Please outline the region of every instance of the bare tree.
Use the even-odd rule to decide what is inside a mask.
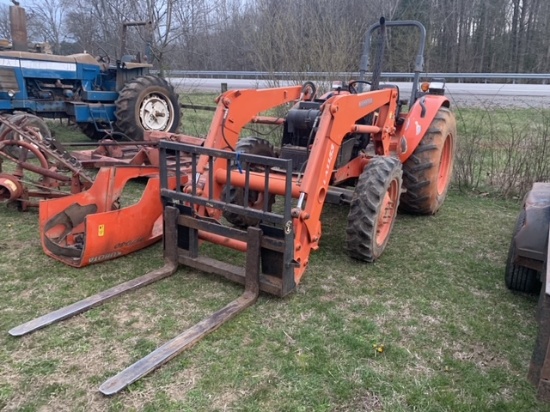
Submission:
[[[128,46],[133,54],[144,49],[149,43],[153,63],[163,71],[172,67],[183,69],[196,69],[288,71],[356,71],[366,28],[383,16],[388,20],[405,19],[419,20],[428,28],[425,69],[432,72],[513,71],[550,72],[550,2],[545,0],[365,0],[315,0],[307,1],[285,0],[108,0],[34,0],[29,9],[29,32],[33,39],[50,41],[56,53],[71,50],[105,53],[120,59],[120,31],[123,21],[151,21],[153,38],[142,28],[129,37]],[[388,49],[402,50],[398,56],[388,55],[384,69],[388,71],[405,71],[410,69],[416,50],[417,36],[397,29],[388,35]],[[6,11],[0,21],[0,36],[9,38],[9,25]]]
[[[4,39],[11,40],[11,36],[9,16],[9,6],[8,6],[4,4],[0,4],[0,39]]]
[[[66,38],[65,28],[63,24],[68,4],[68,0],[36,0],[27,7],[29,38],[36,41],[47,42],[51,45],[52,51],[56,54],[61,53],[61,44]]]

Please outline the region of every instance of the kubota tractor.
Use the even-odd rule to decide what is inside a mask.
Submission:
[[[419,85],[425,34],[424,28],[419,22],[382,22],[369,29],[359,79],[322,96],[317,96],[314,83],[308,82],[302,86],[230,91],[219,97],[217,109],[203,148],[162,142],[160,147],[167,151],[195,153],[195,170],[188,186],[179,191],[162,190],[165,204],[177,207],[186,224],[179,231],[179,247],[187,251],[195,241],[189,228],[198,228],[198,238],[243,251],[248,249],[247,243],[237,236],[233,237],[234,227],[225,231],[222,217],[240,229],[259,225],[264,235],[283,241],[284,250],[261,249],[263,273],[269,276],[260,280],[260,289],[283,296],[295,288],[308,266],[310,251],[317,249],[322,233],[321,213],[325,203],[348,204],[350,208],[346,229],[346,245],[351,257],[371,262],[380,257],[388,242],[398,209],[417,214],[432,214],[437,212],[443,203],[451,178],[456,135],[455,119],[440,84],[420,90]],[[382,40],[386,27],[412,26],[419,29],[421,39],[416,64],[412,95],[409,100],[403,99],[397,85],[379,85],[381,52],[371,81],[366,81],[371,34],[380,28]],[[278,147],[259,137],[242,137],[243,128],[251,124],[279,124],[283,130]],[[292,105],[284,117],[265,117],[265,111],[286,105]],[[197,258],[193,257],[188,264],[193,265]]]
[[[310,252],[319,248],[322,231],[321,213],[326,202],[349,205],[346,233],[346,247],[353,258],[369,261],[379,258],[387,245],[398,209],[417,214],[432,214],[438,211],[444,201],[451,178],[457,126],[441,83],[419,88],[419,78],[423,68],[425,29],[419,22],[385,22],[382,18],[380,23],[372,26],[366,36],[359,79],[321,96],[317,96],[315,84],[308,82],[301,86],[228,91],[219,97],[209,132],[202,146],[165,141],[160,141],[161,195],[164,207],[164,247],[166,264],[163,268],[12,329],[9,334],[20,336],[88,309],[108,299],[170,275],[182,264],[201,270],[218,274],[246,286],[243,295],[100,386],[101,393],[112,395],[173,357],[255,302],[260,291],[283,297],[296,288],[309,264]],[[419,30],[420,45],[416,59],[412,95],[404,100],[397,85],[379,85],[383,47],[379,48],[377,63],[371,80],[367,81],[371,36],[376,31],[380,32],[380,45],[384,44],[386,27],[412,26]],[[203,243],[212,243],[246,253],[245,268],[203,255]],[[281,126],[281,136],[278,145],[259,137],[243,137],[244,128],[260,124]],[[183,182],[180,160],[184,154],[192,157],[189,176],[185,185],[170,186],[170,181]],[[287,110],[285,115],[277,116],[269,111],[276,108]]]

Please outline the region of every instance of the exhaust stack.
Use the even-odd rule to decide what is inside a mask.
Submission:
[[[27,26],[26,13],[24,8],[17,6],[10,6],[10,27],[12,39],[12,50],[17,51],[28,51],[28,43]]]

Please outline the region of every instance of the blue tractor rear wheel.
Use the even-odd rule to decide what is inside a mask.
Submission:
[[[130,80],[121,91],[115,103],[116,107],[115,115],[116,119],[115,128],[121,133],[134,140],[143,140],[143,134],[145,130],[172,132],[178,132],[181,114],[178,95],[173,88],[165,79],[151,75],[147,75]]]

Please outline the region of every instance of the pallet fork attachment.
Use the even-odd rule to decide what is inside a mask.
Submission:
[[[247,241],[249,248],[246,256],[245,287],[244,293],[238,298],[165,344],[102,384],[99,390],[106,395],[111,395],[115,394],[168,361],[186,349],[192,346],[204,337],[255,303],[259,295],[260,249],[262,234],[261,228],[251,227],[247,231]],[[164,216],[164,245],[165,266],[136,279],[126,282],[102,292],[13,328],[8,332],[15,337],[22,336],[89,310],[125,293],[135,290],[172,275],[177,271],[178,263],[177,223],[179,212],[175,207],[166,206]]]
[[[256,246],[247,254],[246,265],[246,276],[244,293],[238,298],[168,342],[115,376],[110,378],[100,386],[99,390],[105,395],[111,395],[115,394],[168,361],[196,343],[204,337],[255,303],[259,295],[259,272],[260,268],[259,251],[259,246],[261,238],[261,229],[250,227],[248,229],[249,245]]]
[[[167,277],[175,273],[178,267],[176,243],[167,241],[167,238],[176,238],[175,220],[177,216],[177,211],[172,208],[165,210],[165,232],[164,231],[165,243],[164,254],[165,264],[163,267],[148,273],[138,278],[126,282],[67,306],[37,318],[13,328],[9,332],[10,336],[19,337],[31,333],[50,325],[77,315],[91,309],[125,293],[135,290]],[[173,221],[174,225],[166,224],[166,223]]]

